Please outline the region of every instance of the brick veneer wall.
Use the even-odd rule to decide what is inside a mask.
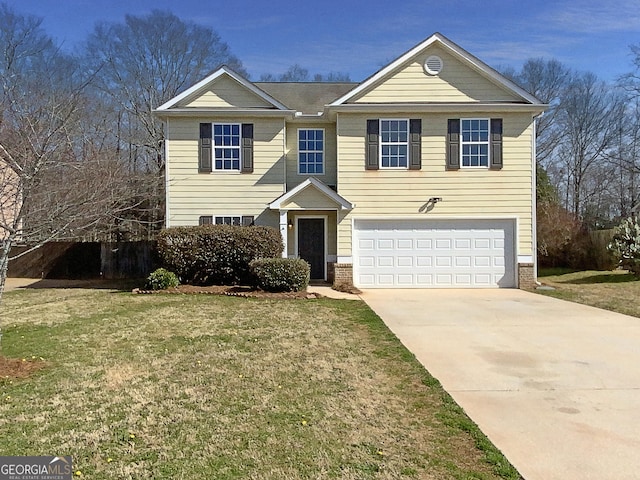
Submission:
[[[352,264],[348,263],[333,263],[333,284],[353,284],[353,268]]]
[[[523,289],[534,289],[536,286],[536,280],[534,276],[534,267],[533,263],[519,263],[518,266],[518,288]]]

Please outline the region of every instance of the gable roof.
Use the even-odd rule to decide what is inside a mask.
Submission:
[[[527,103],[538,105],[542,105],[542,102],[477,58],[457,45],[440,33],[435,33],[402,55],[392,62],[365,80],[353,89],[330,104],[329,107],[343,105],[371,87],[377,84],[406,62],[433,44],[437,44],[454,56],[481,74],[494,83],[513,93]]]
[[[255,82],[254,84],[268,94],[277,99],[289,108],[305,114],[311,114],[316,115],[324,110],[324,107],[353,89],[359,83],[351,82]]]
[[[338,205],[341,210],[352,210],[355,206],[319,180],[314,177],[309,177],[306,180],[268,204],[270,209],[278,210],[284,205],[290,202],[299,194],[308,188],[316,190]]]
[[[173,98],[156,109],[156,111],[165,111],[177,105],[183,100],[205,90],[220,77],[225,75],[234,80],[242,86],[273,106],[277,110],[288,110],[287,107],[267,93],[259,88],[254,84],[243,77],[226,66],[223,66],[207,77]]]

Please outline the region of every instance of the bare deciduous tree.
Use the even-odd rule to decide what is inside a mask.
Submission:
[[[146,213],[136,212],[144,220],[155,225],[155,230],[162,226],[163,215],[164,135],[162,122],[155,117],[153,110],[198,81],[223,64],[245,75],[242,63],[231,53],[229,48],[212,29],[181,20],[171,13],[156,10],[145,16],[126,15],[123,23],[103,23],[96,26],[86,45],[88,68],[95,73],[97,94],[112,112],[111,122],[117,135],[117,149],[133,174],[146,174],[146,181],[137,183],[143,190],[136,193],[137,197],[145,197]]]
[[[0,300],[4,288],[11,248],[18,240],[35,248],[48,240],[75,237],[110,221],[120,207],[121,198],[118,165],[113,155],[91,153],[82,142],[83,137],[81,127],[85,122],[86,89],[87,79],[73,59],[60,53],[41,28],[41,21],[38,17],[17,15],[2,4],[0,8],[0,113],[0,177],[2,181],[0,192]]]

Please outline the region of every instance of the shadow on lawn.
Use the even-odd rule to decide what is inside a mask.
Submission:
[[[630,273],[623,274],[619,273],[598,273],[596,274],[579,278],[563,280],[557,280],[557,283],[572,284],[578,284],[576,285],[585,284],[624,283],[640,281],[639,278]]]
[[[43,279],[19,288],[30,289],[53,289],[57,288],[66,289],[99,289],[125,291],[130,291],[137,286],[144,285],[144,280],[118,279],[109,280],[103,279],[73,280],[59,279]]]

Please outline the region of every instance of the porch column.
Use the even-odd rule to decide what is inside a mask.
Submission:
[[[282,257],[287,259],[288,253],[288,229],[287,214],[287,210],[279,210],[280,214],[280,220],[279,222],[280,232],[282,236],[284,249],[283,248]]]

